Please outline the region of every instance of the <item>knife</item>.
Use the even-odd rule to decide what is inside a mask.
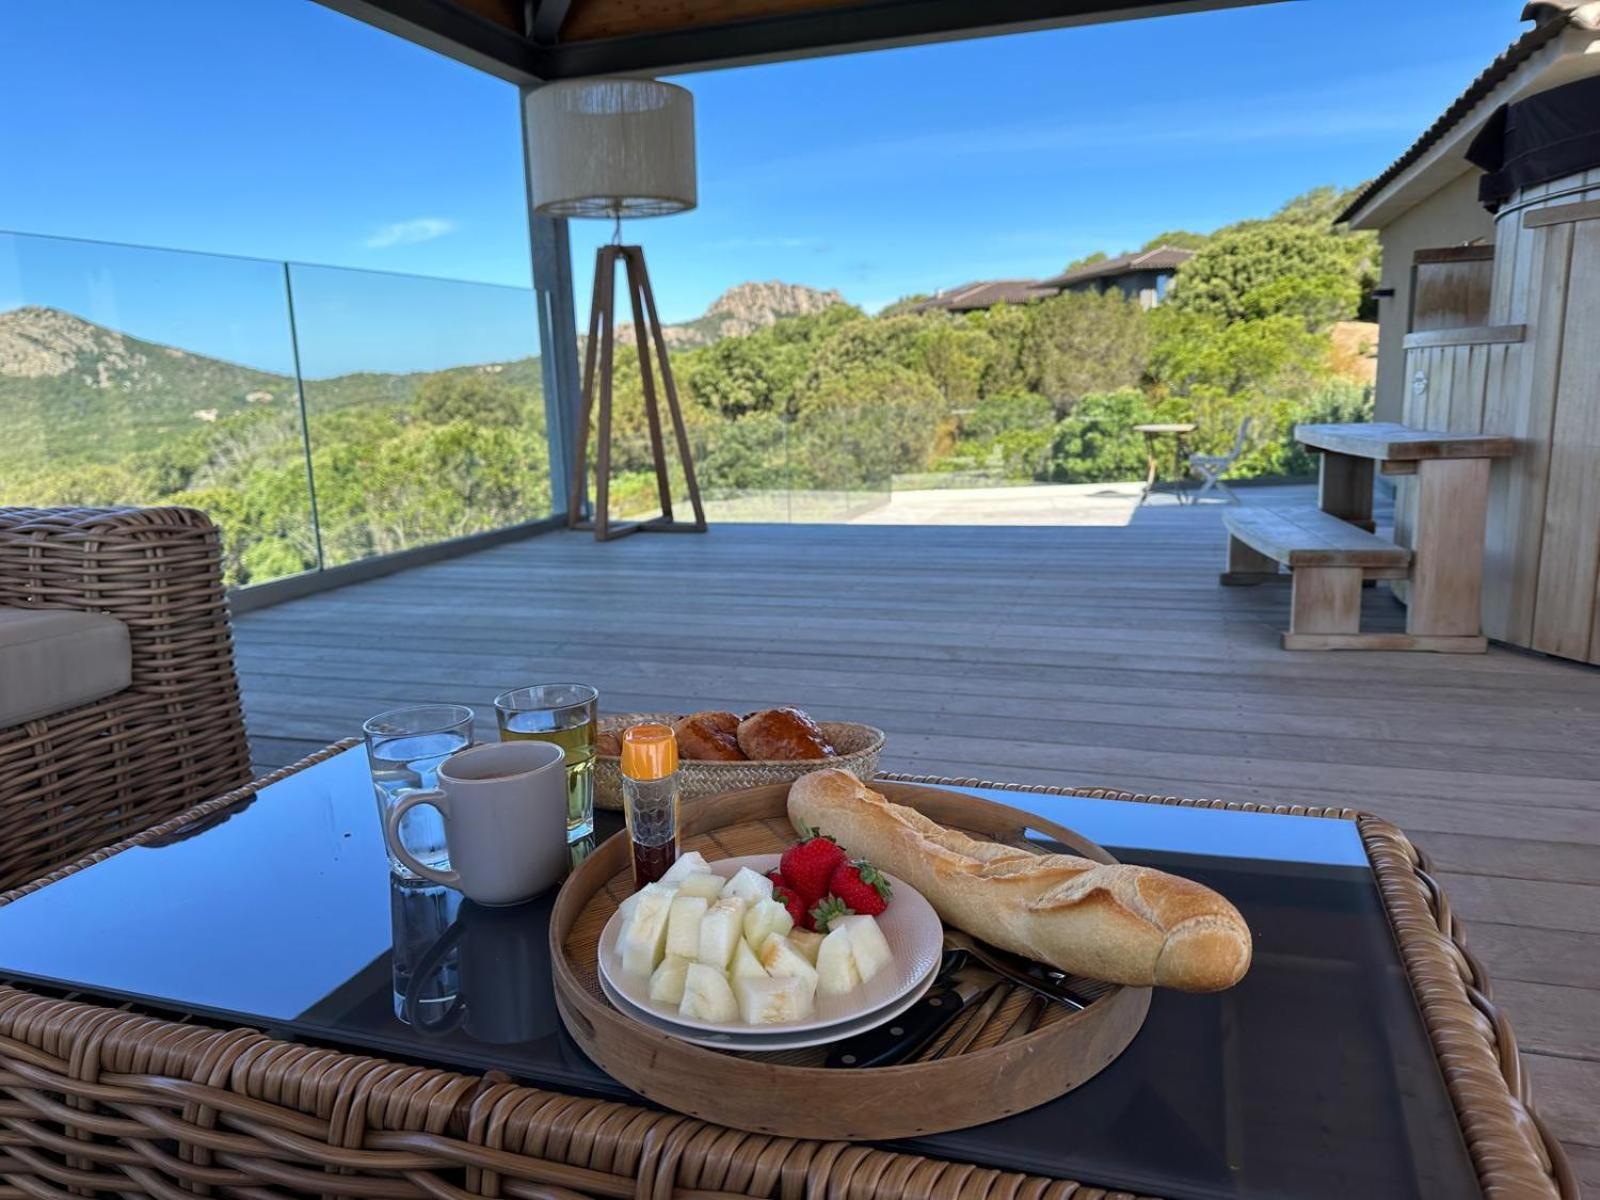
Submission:
[[[1060,1003],[1074,1010],[1082,1010],[1094,999],[1071,986],[1065,973],[985,943],[960,930],[947,927],[944,939],[947,947],[964,950],[979,962],[1004,979],[1030,990],[1050,1001]]]
[[[840,1041],[831,1048],[824,1065],[831,1068],[857,1068],[890,1066],[906,1061],[927,1046],[962,1013],[984,998],[1002,980],[999,975],[981,966],[958,966],[946,978],[938,980],[923,997],[904,1012],[879,1027]]]

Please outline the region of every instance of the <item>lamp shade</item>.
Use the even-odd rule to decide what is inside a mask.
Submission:
[[[633,217],[665,215],[695,208],[697,197],[692,94],[682,88],[652,80],[619,78],[554,82],[531,91],[527,107],[533,200],[536,212],[556,217]]]

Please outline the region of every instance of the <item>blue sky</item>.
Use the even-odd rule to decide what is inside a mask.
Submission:
[[[1270,210],[1289,196],[1322,183],[1352,184],[1381,170],[1520,30],[1517,0],[1302,0],[1292,3],[810,60],[681,78],[697,94],[701,208],[628,227],[646,247],[665,319],[691,318],[732,283],[770,278],[837,289],[871,310],[904,295],[981,278],[1042,275],[1091,250],[1120,251],[1170,227],[1206,229]],[[517,95],[512,86],[303,0],[7,0],[0,8],[0,229],[526,286],[529,276]],[[123,251],[0,240],[0,311],[20,303],[57,304],[146,336],[276,369],[287,354],[276,272],[267,264],[163,261]],[[424,367],[529,351],[522,298],[409,281],[345,280],[321,273],[317,308],[301,315],[307,373]],[[609,229],[578,221],[573,236],[579,302],[586,305],[592,249]]]

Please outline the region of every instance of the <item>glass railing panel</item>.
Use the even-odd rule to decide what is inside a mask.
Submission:
[[[832,405],[802,411],[790,426],[791,521],[819,523],[846,522],[880,509],[889,502],[895,471],[921,462],[934,435],[927,414],[886,394],[875,403]]]
[[[264,582],[318,566],[282,264],[30,235],[0,235],[0,504],[29,506],[175,504],[204,509],[223,529],[226,581],[233,586]]]
[[[553,513],[550,459],[535,294],[526,289],[295,264],[289,268],[325,564],[332,566],[543,518]]]

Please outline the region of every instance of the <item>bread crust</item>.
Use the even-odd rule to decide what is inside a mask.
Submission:
[[[1195,993],[1222,990],[1242,979],[1251,961],[1252,935],[1236,908],[1218,893],[1190,880],[1146,867],[1098,863],[1074,855],[1040,854],[971,838],[877,793],[843,770],[825,769],[805,775],[790,787],[787,810],[793,824],[829,833],[854,857],[863,857],[921,891],[946,922],[992,944],[1076,975],[1132,986],[1162,986]]]
[[[737,730],[738,744],[748,759],[762,761],[818,760],[835,756],[835,751],[815,721],[807,713],[792,707],[780,707],[752,713],[739,722]]]

